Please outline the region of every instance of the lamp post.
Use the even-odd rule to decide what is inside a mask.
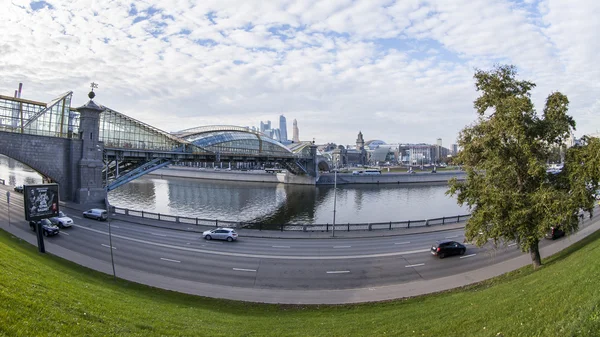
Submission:
[[[332,236],[335,237],[335,233],[336,215],[336,204],[337,184],[337,175],[338,165],[338,161],[336,161],[336,163],[334,171],[334,204],[333,217]]]
[[[111,261],[113,273],[113,279],[116,280],[116,274],[114,262],[113,248],[112,244],[111,225],[110,221],[111,213],[108,200],[108,159],[106,155],[105,156],[105,207],[107,211],[107,217],[109,236],[109,248],[111,257]]]

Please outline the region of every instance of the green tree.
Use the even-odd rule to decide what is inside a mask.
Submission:
[[[530,90],[536,87],[534,83],[516,79],[517,72],[514,66],[496,66],[492,71],[475,70],[476,90],[482,94],[473,102],[478,116],[476,122],[461,131],[458,142],[462,149],[454,161],[462,164],[466,174],[465,181],[451,180],[447,194],[456,195],[459,205],[467,204],[472,214],[465,227],[465,239],[481,246],[491,239],[496,243],[516,241],[522,250],[530,253],[534,269],[541,266],[539,242],[550,227],[560,224],[567,233],[578,229],[578,214],[581,209],[591,212],[594,204],[594,193],[598,184],[600,161],[600,144],[598,139],[584,139],[585,145],[571,148],[567,151],[563,170],[557,174],[547,173],[546,164],[551,155],[553,147],[561,147],[575,126],[574,120],[567,114],[569,101],[565,95],[555,92],[548,96],[542,116],[538,116],[530,98]]]

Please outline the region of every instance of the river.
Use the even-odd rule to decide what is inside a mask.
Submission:
[[[219,181],[179,178],[161,178],[157,176],[143,176],[110,192],[109,201],[114,206],[165,214],[212,219],[249,222],[261,222],[267,224],[332,224],[335,198],[336,223],[367,223],[425,219],[469,213],[468,208],[459,206],[454,197],[445,195],[447,188],[446,184],[392,185],[345,185],[337,187],[337,191],[331,186],[288,185],[284,184]],[[0,179],[5,179],[8,185],[38,184],[42,182],[41,176],[23,164],[0,155]]]

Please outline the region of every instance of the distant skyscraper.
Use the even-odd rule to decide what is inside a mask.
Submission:
[[[288,138],[287,137],[287,128],[286,119],[284,115],[281,115],[280,118],[279,126],[280,134],[280,141],[285,142],[287,142]]]
[[[293,125],[293,142],[297,143],[300,142],[299,139],[299,131],[296,118],[295,120],[294,118]]]
[[[458,152],[458,144],[452,144],[452,156],[456,156]]]
[[[262,132],[264,133],[271,129],[271,121],[263,122],[261,120],[260,125],[260,132]]]
[[[440,148],[442,145],[442,140],[443,139],[439,138],[437,140],[437,144]]]

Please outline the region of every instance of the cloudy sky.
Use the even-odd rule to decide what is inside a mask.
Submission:
[[[476,95],[473,78],[474,69],[489,69],[495,64],[515,64],[521,77],[538,84],[532,96],[540,113],[546,96],[553,91],[561,91],[571,99],[570,112],[577,122],[576,136],[596,132],[600,126],[600,1],[596,0],[398,0],[267,1],[263,0],[76,1],[50,0],[43,1],[3,0],[0,6],[0,94],[12,96],[20,81],[24,84],[23,98],[46,102],[66,91],[74,91],[73,106],[86,103],[90,81],[98,82],[96,102],[167,131],[175,131],[196,126],[219,124],[258,126],[261,120],[277,123],[281,113],[287,117],[289,138],[293,119],[298,119],[301,140],[350,144],[355,142],[358,131],[362,131],[366,140],[379,139],[391,143],[433,143],[440,137],[446,147],[455,142],[459,131],[476,118],[472,105]]]

